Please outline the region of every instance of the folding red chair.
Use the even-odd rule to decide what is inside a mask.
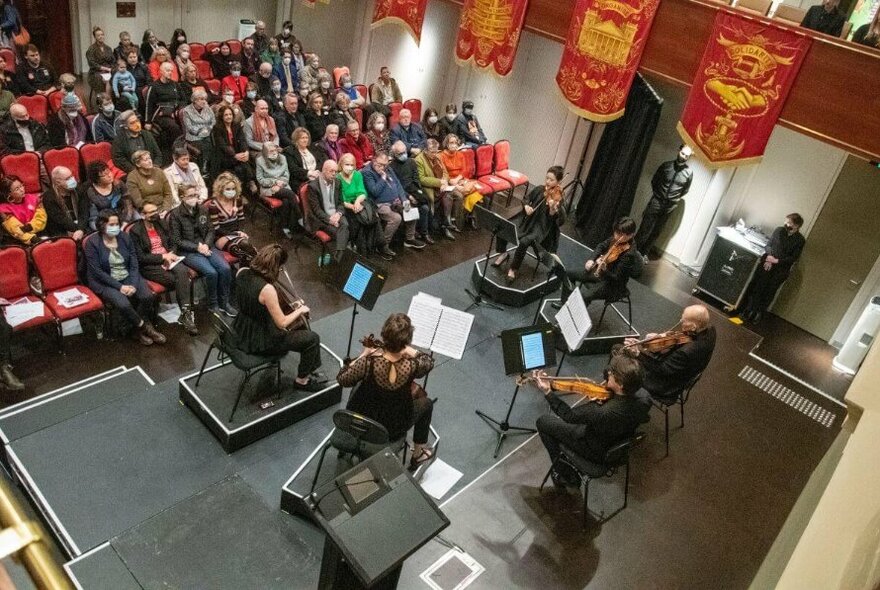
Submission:
[[[403,108],[403,104],[398,102],[393,102],[388,105],[390,110],[390,114],[388,118],[387,127],[389,129],[398,123],[399,119],[399,113]]]
[[[350,74],[350,69],[346,66],[342,66],[333,68],[333,78],[336,89],[337,88],[341,87],[340,77],[345,74]]]
[[[190,59],[194,61],[201,60],[206,51],[206,46],[201,43],[190,43]]]
[[[491,196],[495,191],[487,184],[483,183],[476,179],[475,154],[474,150],[470,149],[461,150],[465,158],[466,167],[463,175],[467,178],[473,180],[477,191],[484,196]]]
[[[120,179],[126,174],[113,163],[111,153],[111,144],[108,142],[100,142],[95,144],[85,144],[80,147],[80,157],[83,167],[87,168],[90,163],[94,161],[100,161],[105,162],[113,173],[115,179]]]
[[[422,101],[419,99],[408,99],[403,103],[403,107],[411,111],[412,116],[412,120],[417,122],[421,121],[422,111]]]
[[[62,322],[94,313],[103,311],[104,305],[94,292],[80,282],[77,273],[78,244],[72,239],[67,237],[59,237],[40,242],[31,249],[31,257],[36,272],[42,282],[44,301],[58,321]],[[88,302],[69,308],[62,306],[54,294],[74,287],[87,297]],[[91,234],[93,239],[98,234]]]
[[[24,152],[20,154],[9,154],[0,158],[0,169],[2,169],[4,175],[15,175],[19,177],[24,184],[26,193],[42,193],[40,181],[40,159],[38,154],[34,152]]]
[[[6,69],[14,74],[16,71],[16,57],[15,52],[8,48],[2,48],[0,51],[0,57],[3,57],[6,63]]]
[[[365,99],[365,101],[369,102],[369,98],[367,86],[362,84],[356,84],[354,87],[360,96]]]
[[[311,225],[311,219],[310,206],[308,196],[308,184],[304,183],[300,188],[298,192],[298,198],[304,221],[304,226],[310,238],[321,246],[321,251],[322,259],[327,253],[327,246],[333,239],[329,234],[321,230],[314,230]]]
[[[355,107],[354,111],[354,115],[361,129],[363,129],[363,109],[359,107]],[[340,136],[344,135],[346,130],[340,129]]]
[[[206,61],[198,59],[193,62],[196,66],[199,78],[200,78],[206,81],[213,78],[213,72],[210,63]]]
[[[492,189],[494,193],[508,192],[508,197],[506,206],[509,206],[512,198],[513,187],[511,183],[493,173],[494,147],[490,144],[485,144],[477,147],[475,151],[476,168],[475,175],[479,182],[488,186]]]
[[[27,250],[20,246],[11,245],[11,246],[0,247],[0,297],[14,303],[22,298],[26,298],[30,302],[42,302],[40,298],[31,293]],[[60,324],[49,308],[44,303],[43,314],[13,327],[13,332],[19,332],[49,324],[52,324],[60,343]]]
[[[263,210],[269,216],[270,228],[270,232],[274,233],[279,222],[278,218],[280,211],[279,211],[283,204],[283,200],[270,196],[264,196],[260,195],[258,202]],[[256,207],[253,211],[257,211]]]
[[[41,124],[46,125],[48,120],[48,113],[49,105],[46,97],[42,95],[36,95],[30,96],[24,95],[19,97],[15,100],[27,109],[30,117]]]
[[[205,79],[205,83],[209,90],[215,94],[219,94],[221,89],[221,81],[213,78]]]
[[[230,39],[225,42],[229,45],[232,54],[241,54],[242,45],[240,41],[236,39]]]
[[[511,191],[511,197],[518,186],[524,186],[524,196],[528,193],[529,185],[529,180],[526,175],[509,168],[510,144],[509,140],[500,140],[494,145],[495,155],[494,159],[495,165],[495,174],[510,183],[513,187]]]
[[[80,153],[76,148],[68,146],[60,149],[51,149],[43,154],[43,160],[47,173],[51,176],[52,171],[59,166],[67,167],[71,171],[78,182],[81,180],[80,165]]]

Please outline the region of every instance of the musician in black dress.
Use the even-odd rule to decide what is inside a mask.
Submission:
[[[304,326],[302,321],[310,309],[304,304],[286,314],[282,309],[281,297],[277,288],[279,272],[287,260],[287,252],[277,243],[262,248],[251,261],[250,267],[241,269],[236,276],[236,290],[239,312],[233,325],[238,338],[237,347],[246,352],[261,355],[269,355],[290,351],[301,353],[298,371],[294,384],[297,389],[313,392],[319,391],[325,387],[312,374],[321,366],[320,343],[319,335]]]
[[[529,247],[537,245],[547,252],[555,252],[558,246],[560,227],[565,223],[565,210],[562,204],[562,192],[559,184],[564,174],[564,169],[560,166],[553,166],[547,172],[544,185],[535,187],[529,194],[523,207],[518,230],[519,243],[514,253],[507,275],[508,284],[514,280]],[[498,237],[495,251],[502,254],[492,263],[498,268],[508,260],[507,241]]]
[[[779,289],[788,277],[793,266],[799,258],[805,244],[805,238],[799,231],[804,219],[797,212],[786,216],[785,224],[775,229],[766,247],[760,265],[757,269],[748,290],[742,316],[748,321],[758,322],[769,307]]]
[[[391,442],[403,438],[412,426],[414,451],[409,467],[414,468],[433,458],[433,453],[427,446],[433,403],[427,396],[413,397],[412,388],[414,380],[425,376],[433,367],[435,360],[430,356],[411,347],[413,327],[409,317],[402,313],[395,313],[387,318],[381,332],[382,348],[365,347],[360,356],[342,368],[337,377],[338,383],[344,387],[353,387],[359,384],[352,392],[347,408],[379,422],[387,429]]]
[[[614,224],[613,236],[599,244],[581,270],[566,271],[558,257],[555,258],[554,272],[562,278],[562,287],[561,300],[552,304],[558,310],[574,289],[574,282],[581,282],[580,291],[586,305],[596,299],[607,299],[622,296],[630,277],[639,275],[642,269],[641,256],[636,249],[634,238],[636,231],[636,224],[630,217],[623,217]],[[617,256],[608,256],[613,249]]]

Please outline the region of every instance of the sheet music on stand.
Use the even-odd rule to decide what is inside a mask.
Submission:
[[[408,313],[414,327],[413,345],[459,360],[463,357],[475,315],[442,305],[442,299],[420,292],[412,298]]]
[[[582,345],[585,338],[589,333],[592,327],[592,322],[583,299],[579,291],[575,289],[570,295],[555,317],[570,352],[577,350]]]

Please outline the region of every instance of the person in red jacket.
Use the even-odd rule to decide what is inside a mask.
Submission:
[[[373,151],[371,143],[367,137],[360,132],[360,127],[357,121],[350,121],[347,126],[346,134],[343,138],[339,140],[339,146],[343,153],[350,153],[355,157],[357,169],[361,169],[368,162],[373,158]]]
[[[230,68],[231,74],[223,78],[221,82],[221,90],[229,89],[233,91],[234,95],[234,101],[239,101],[244,98],[248,81],[247,77],[242,75],[242,68],[240,62],[232,62]]]

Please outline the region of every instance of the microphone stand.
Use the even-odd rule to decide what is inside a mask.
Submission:
[[[488,271],[489,259],[492,253],[492,249],[497,235],[501,227],[495,226],[492,230],[488,248],[484,263],[484,265],[476,291],[475,293],[466,287],[465,291],[471,297],[472,303],[464,311],[468,311],[473,307],[478,307],[482,305],[498,310],[503,310],[504,308],[490,301],[484,300],[482,296],[483,285]]]

